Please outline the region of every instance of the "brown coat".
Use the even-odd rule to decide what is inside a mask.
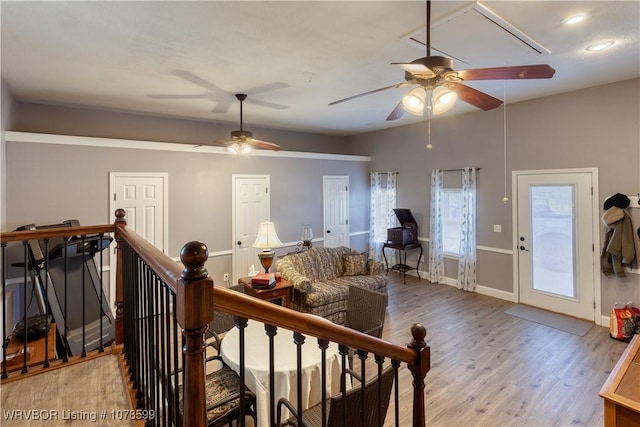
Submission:
[[[605,240],[601,257],[601,271],[606,275],[610,275],[614,274],[618,277],[626,277],[624,270],[624,266],[630,266],[635,258],[635,249],[633,237],[633,231],[631,219],[625,211],[623,218],[609,225],[605,236]]]

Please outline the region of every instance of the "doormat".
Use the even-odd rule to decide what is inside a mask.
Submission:
[[[592,328],[593,324],[587,321],[578,319],[568,316],[551,312],[544,310],[519,304],[516,304],[504,312],[507,314],[527,320],[579,336],[583,336]]]

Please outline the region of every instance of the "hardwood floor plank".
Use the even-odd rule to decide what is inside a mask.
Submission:
[[[512,316],[504,313],[513,303],[474,293],[464,292],[450,286],[434,284],[409,276],[405,285],[397,275],[389,273],[389,306],[382,338],[404,346],[410,339],[409,329],[412,323],[419,322],[427,328],[427,342],[431,349],[431,369],[426,378],[426,416],[428,426],[597,426],[603,424],[603,402],[597,393],[627,345],[609,338],[607,328],[595,326],[583,337],[575,335]],[[410,375],[403,366],[400,376],[400,394],[401,426],[411,425],[412,388]],[[393,401],[385,425],[393,425]]]

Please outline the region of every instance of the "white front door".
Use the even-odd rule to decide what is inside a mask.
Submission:
[[[348,191],[349,183],[349,176],[323,176],[323,189],[324,211],[323,219],[324,225],[324,247],[350,246],[348,217],[349,215],[349,195]]]
[[[110,199],[109,214],[110,222],[114,222],[114,213],[116,209],[125,209],[127,226],[164,253],[168,252],[168,173],[133,173],[113,172],[109,174],[110,184]],[[110,299],[112,308],[115,300],[115,281],[116,259],[113,248],[110,266]]]
[[[252,265],[259,271],[263,269],[257,255],[259,250],[252,247],[257,235],[259,223],[270,219],[270,197],[269,192],[270,182],[268,175],[232,175],[233,210],[232,215],[233,221],[232,230],[233,249],[232,260],[233,276],[230,280],[231,285],[235,284],[239,278],[247,276]]]
[[[598,207],[592,192],[597,181],[596,170],[582,171],[541,171],[533,173],[515,172],[516,200],[513,208],[517,210],[516,233],[517,244],[515,250],[517,258],[516,268],[519,285],[519,301],[526,304],[588,320],[595,321],[596,295],[596,285],[598,258],[595,250]]]

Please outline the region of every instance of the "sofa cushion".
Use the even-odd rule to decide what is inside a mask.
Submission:
[[[365,253],[357,253],[355,254],[346,254],[342,255],[342,259],[344,268],[344,276],[354,276],[364,274],[366,274],[367,270],[367,265],[368,255]]]

